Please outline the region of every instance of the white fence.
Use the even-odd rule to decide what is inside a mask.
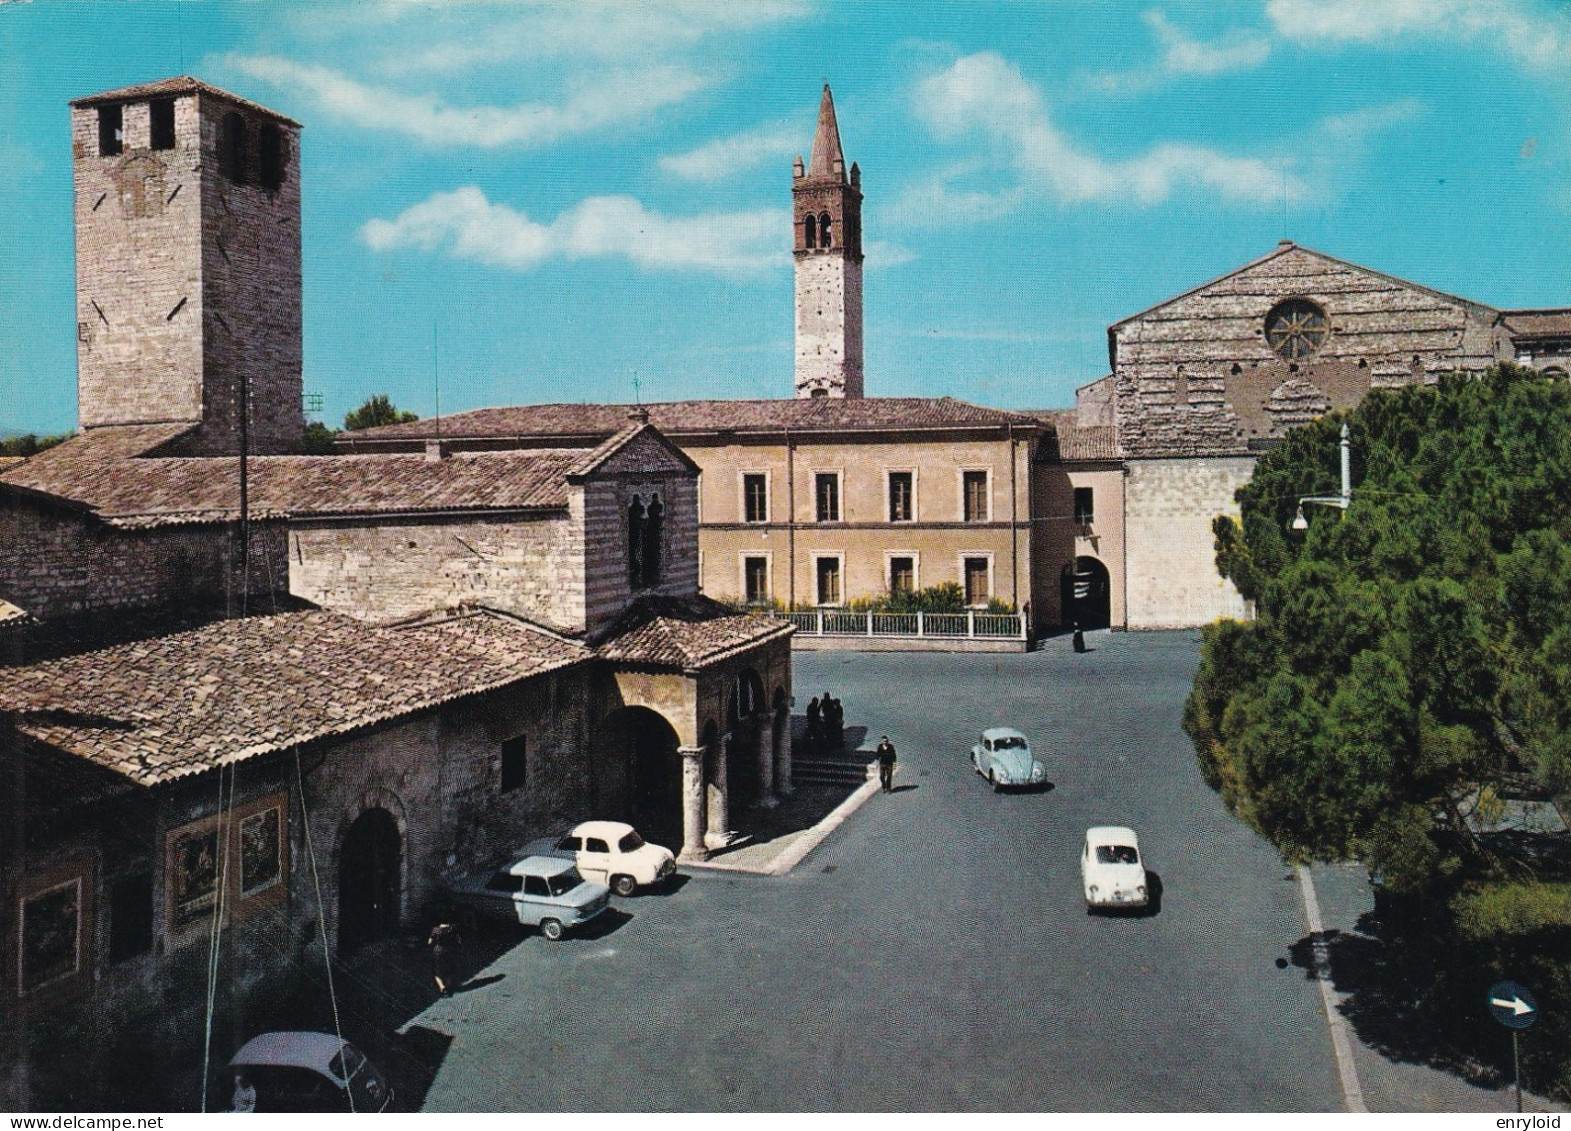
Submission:
[[[993,614],[970,610],[960,613],[883,613],[821,610],[770,614],[793,622],[799,633],[812,636],[863,637],[896,637],[938,639],[968,639],[1027,640],[1024,614]]]

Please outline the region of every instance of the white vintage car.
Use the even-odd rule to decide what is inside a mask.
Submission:
[[[664,882],[676,874],[675,856],[669,849],[646,842],[632,826],[621,822],[595,820],[581,823],[565,835],[533,841],[522,851],[573,861],[586,879],[608,885],[618,896],[630,896],[640,888]]]
[[[1081,861],[1082,882],[1088,912],[1113,908],[1145,908],[1149,903],[1148,878],[1140,852],[1138,838],[1132,829],[1119,826],[1098,826],[1087,830]]]

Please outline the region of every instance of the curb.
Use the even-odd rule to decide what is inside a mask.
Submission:
[[[713,860],[687,863],[686,867],[764,875],[779,876],[787,874],[872,796],[880,789],[877,779],[869,779],[814,826],[793,838],[772,858],[760,864],[748,865]]]

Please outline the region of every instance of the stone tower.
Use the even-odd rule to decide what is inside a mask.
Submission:
[[[796,397],[863,397],[863,268],[860,175],[858,165],[845,166],[830,88],[824,86],[810,162],[805,170],[800,155],[795,162],[793,184],[795,286]]]
[[[98,94],[71,102],[75,196],[79,426],[83,427],[187,421],[202,425],[188,447],[193,454],[233,453],[240,449],[242,400],[247,401],[247,449],[256,454],[295,451],[303,431],[299,125],[288,118],[187,76]]]

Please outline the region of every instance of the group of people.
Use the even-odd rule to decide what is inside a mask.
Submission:
[[[822,698],[814,697],[807,706],[807,744],[810,751],[824,748],[838,750],[843,748],[844,717],[843,704],[826,690]]]

